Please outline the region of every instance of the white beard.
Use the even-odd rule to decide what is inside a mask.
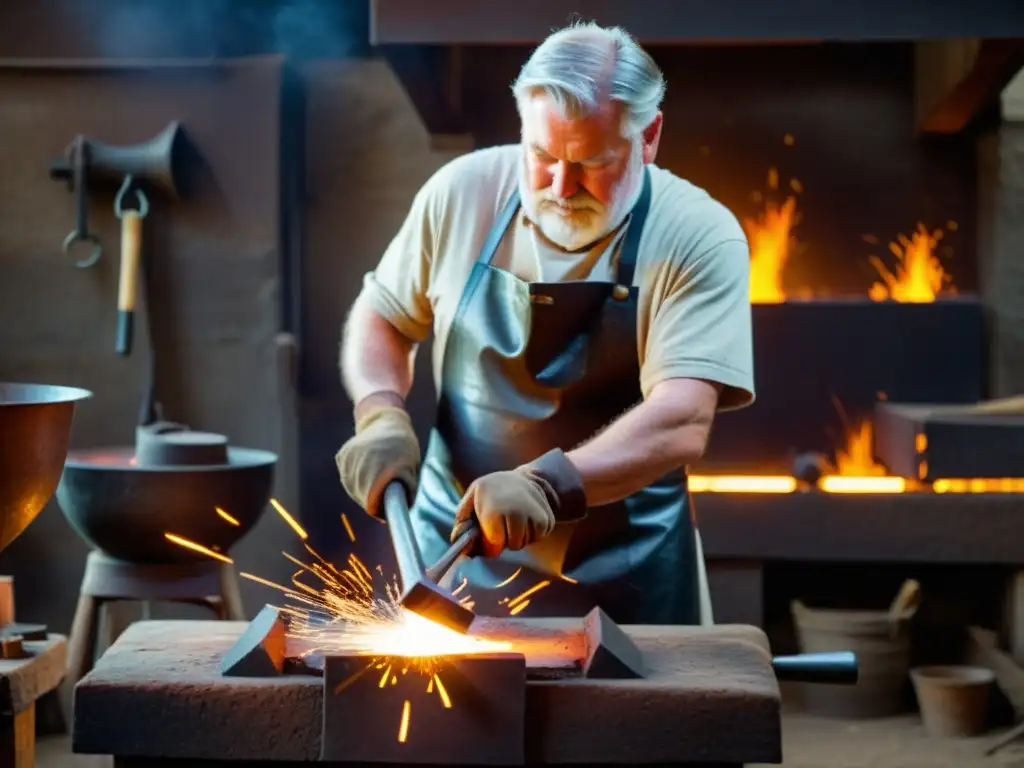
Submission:
[[[521,164],[519,181],[521,201],[526,214],[538,226],[545,237],[556,245],[568,251],[576,251],[584,249],[619,227],[632,209],[641,190],[640,180],[643,167],[641,142],[637,141],[632,149],[626,170],[612,192],[612,201],[609,206],[605,206],[581,188],[570,198],[560,201],[549,188],[538,190],[530,190],[527,178],[525,161]]]

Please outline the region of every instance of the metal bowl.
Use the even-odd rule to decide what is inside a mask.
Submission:
[[[72,387],[17,383],[0,383],[0,552],[7,547],[37,516],[52,496],[58,483],[67,452],[76,401],[91,397],[92,393],[86,390]]]
[[[91,546],[118,560],[143,564],[165,564],[197,561],[210,557],[166,539],[169,533],[224,555],[256,525],[271,497],[277,455],[267,451],[243,448],[228,448],[228,463],[223,465],[183,466],[140,466],[134,463],[134,446],[69,452],[55,497],[69,523]]]

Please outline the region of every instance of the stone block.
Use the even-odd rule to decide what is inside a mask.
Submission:
[[[519,765],[524,763],[526,667],[522,654],[452,656],[420,667],[415,659],[369,659],[364,656],[327,656],[325,660],[321,760],[354,763],[426,764],[441,765]]]

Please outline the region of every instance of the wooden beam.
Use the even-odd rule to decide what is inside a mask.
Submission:
[[[961,132],[981,110],[998,102],[1001,93],[1024,65],[1024,38],[981,40],[976,39],[920,42],[915,45],[915,91],[917,131],[921,134],[953,134]]]

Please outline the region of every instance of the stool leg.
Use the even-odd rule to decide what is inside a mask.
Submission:
[[[233,566],[224,563],[220,570],[220,579],[221,597],[223,604],[224,619],[235,621],[246,621],[246,614],[237,579]]]
[[[73,689],[76,683],[90,671],[94,663],[98,616],[100,600],[92,595],[80,594],[73,621],[69,640],[67,672],[63,684],[64,705],[70,723],[72,713]]]
[[[97,638],[94,655],[99,658],[120,636],[124,631],[135,619],[138,604],[134,601],[128,600],[105,600],[99,610],[99,616]]]

